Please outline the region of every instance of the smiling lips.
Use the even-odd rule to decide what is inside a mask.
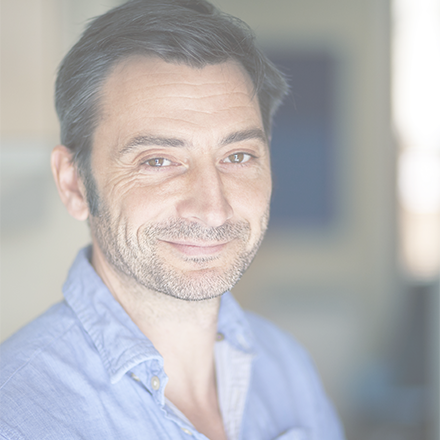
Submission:
[[[186,242],[179,242],[163,241],[171,246],[175,249],[188,256],[203,256],[212,255],[220,252],[228,243],[228,242],[217,244],[209,244]]]

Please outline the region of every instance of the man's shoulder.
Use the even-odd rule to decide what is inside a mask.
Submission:
[[[326,438],[339,439],[343,438],[342,430],[332,405],[329,401],[323,388],[313,361],[305,349],[289,334],[271,322],[251,312],[245,312],[254,337],[257,356],[254,364],[251,389],[252,396],[249,405],[257,411],[258,403],[269,410],[261,412],[261,418],[259,422],[264,424],[264,417],[270,412],[275,418],[286,413],[296,415],[303,425],[314,432],[318,433],[316,438]],[[271,412],[274,407],[280,411],[274,416]]]
[[[16,373],[21,371],[31,365],[37,363],[44,363],[48,356],[52,358],[54,353],[59,349],[58,344],[67,338],[70,331],[78,325],[77,319],[68,305],[63,301],[56,304],[50,308],[40,316],[22,328],[1,344],[0,348],[1,352],[0,361],[0,387],[2,387],[12,379]]]
[[[92,394],[93,384],[98,384],[97,377],[105,381],[106,377],[98,361],[99,357],[90,338],[71,308],[64,302],[57,304],[13,335],[1,345],[0,378],[0,438],[17,439],[39,438],[57,439],[67,435],[76,427],[73,421],[73,414],[76,410],[75,420],[79,420],[78,411],[82,411],[81,403],[87,400]],[[90,376],[90,383],[86,382]]]

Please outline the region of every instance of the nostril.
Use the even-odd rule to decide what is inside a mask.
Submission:
[[[191,191],[185,191],[185,194],[177,206],[177,213],[179,217],[192,221],[200,222],[207,226],[216,227],[223,225],[227,221],[231,219],[233,214],[233,210],[226,196],[220,187],[205,186]]]

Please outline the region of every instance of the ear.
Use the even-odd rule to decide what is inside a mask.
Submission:
[[[87,220],[89,213],[85,188],[78,174],[75,164],[73,163],[71,151],[63,145],[59,145],[52,150],[51,159],[51,167],[55,182],[61,199],[70,214],[78,220]]]

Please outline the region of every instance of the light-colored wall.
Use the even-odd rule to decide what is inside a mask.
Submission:
[[[234,291],[242,304],[273,319],[296,336],[311,352],[322,374],[327,387],[343,413],[350,412],[350,381],[362,365],[372,360],[389,337],[389,323],[393,322],[396,297],[394,211],[394,153],[390,137],[389,110],[389,0],[272,0],[215,0],[215,4],[224,10],[242,18],[255,29],[260,43],[267,48],[283,47],[287,50],[328,50],[339,59],[337,93],[339,99],[337,145],[340,216],[335,227],[327,231],[300,230],[272,231],[252,266]],[[2,141],[3,147],[2,198],[6,221],[2,225],[2,304],[1,326],[3,339],[61,298],[60,287],[77,249],[89,240],[86,226],[69,218],[57,197],[47,163],[50,150],[57,141],[58,130],[52,104],[52,87],[57,63],[87,17],[98,14],[116,2],[92,0],[2,0]]]
[[[1,119],[2,125],[1,129],[2,139],[6,137],[17,138],[39,138],[57,135],[57,129],[56,118],[51,99],[55,74],[56,65],[62,53],[60,42],[61,23],[59,21],[60,10],[58,1],[49,1],[20,0],[18,1],[2,1],[1,7]]]
[[[49,157],[51,149],[58,141],[58,125],[53,104],[53,87],[57,65],[64,52],[64,26],[61,19],[63,11],[61,2],[54,0],[21,0],[17,1],[1,1],[1,140],[2,147],[1,176],[2,183],[1,200],[2,275],[1,280],[1,334],[3,339],[61,298],[60,287],[66,272],[67,265],[71,259],[64,250],[75,249],[78,235],[86,236],[87,232],[83,225],[76,225],[63,210],[50,176]],[[69,223],[74,223],[73,229],[69,229]],[[70,239],[65,243],[66,235]],[[79,241],[87,241],[83,237]]]
[[[78,37],[87,19],[100,14],[118,4],[117,0],[1,0],[1,145],[2,149],[1,174],[1,253],[2,259],[0,332],[2,340],[48,308],[52,304],[62,299],[61,288],[70,265],[78,249],[88,243],[89,237],[87,226],[70,218],[59,199],[51,175],[49,163],[50,152],[59,141],[59,128],[54,106],[53,91],[57,68],[63,56]]]

